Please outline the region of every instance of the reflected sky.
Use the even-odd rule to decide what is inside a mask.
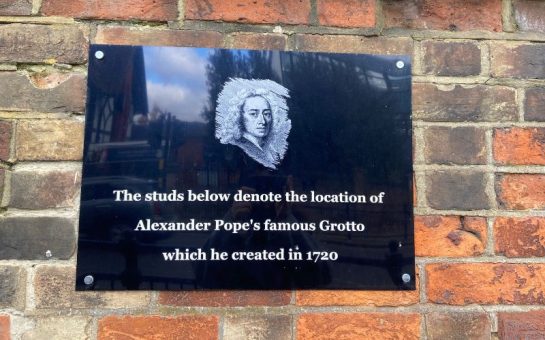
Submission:
[[[191,122],[205,122],[201,115],[208,101],[208,91],[206,83],[206,68],[210,54],[214,51],[209,49],[159,47],[143,47],[149,108],[150,113],[158,108],[161,112],[170,112],[180,120]]]

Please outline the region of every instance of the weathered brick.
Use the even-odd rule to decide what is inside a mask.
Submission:
[[[535,88],[531,88],[526,90],[525,96],[524,109],[524,119],[527,121],[545,121],[545,110],[543,109],[545,106],[545,88],[541,87],[537,87]]]
[[[461,313],[456,312],[452,313],[439,313],[435,312],[427,315],[426,318],[426,324],[427,340],[434,340],[455,339],[490,340],[491,326],[490,319],[486,313]]]
[[[21,340],[57,339],[86,340],[91,338],[90,329],[92,319],[90,317],[78,316],[54,316],[52,317],[43,317],[35,319],[35,325],[33,329],[27,331],[22,334]]]
[[[376,0],[317,0],[317,8],[318,20],[321,25],[343,27],[348,27],[371,28],[375,26],[376,22]]]
[[[502,208],[514,210],[539,209],[545,209],[545,175],[533,174],[501,174],[496,176],[496,181],[495,186],[498,204]]]
[[[386,28],[397,27],[416,29],[428,29],[458,31],[479,30],[485,30],[498,32],[502,32],[502,5],[500,0],[482,0],[478,1],[456,0],[408,0],[404,1],[394,0],[385,0],[383,3],[384,23]]]
[[[4,169],[0,168],[0,203],[2,202],[4,189],[5,171]]]
[[[427,173],[426,182],[427,183],[426,194],[429,206],[435,209],[450,210],[473,210],[486,209],[490,208],[489,196],[486,192],[486,174],[481,172],[476,172],[470,171],[466,172],[456,171],[435,171]]]
[[[178,18],[177,0],[142,0],[138,1],[126,0],[43,0],[41,9],[41,13],[45,15],[54,15],[78,18],[112,19],[123,20],[127,20],[136,19],[154,21],[165,21],[174,20]]]
[[[456,127],[452,128],[444,127],[429,127],[424,130],[425,150],[424,155],[427,163],[446,164],[486,164],[486,154],[485,133],[484,129],[472,127]]]
[[[0,217],[0,238],[4,247],[0,247],[0,259],[22,259],[27,260],[42,259],[46,259],[45,254],[47,250],[51,251],[53,257],[60,259],[69,259],[74,252],[76,239],[74,223],[69,219],[61,217],[48,217],[44,216],[26,217],[20,217],[10,216],[10,217]]]
[[[105,340],[116,340],[121,338],[119,337],[134,339],[176,339],[199,340],[216,340],[218,337],[218,317],[214,316],[183,315],[174,317],[148,316],[111,316],[105,317],[99,320],[98,329],[98,338]]]
[[[512,128],[494,129],[493,149],[494,159],[498,164],[507,165],[545,165],[545,128],[521,128],[516,127]]]
[[[0,315],[0,340],[10,340],[10,319],[9,315]]]
[[[31,15],[32,13],[32,0],[3,0],[0,4],[0,15],[8,16]]]
[[[343,53],[356,53],[379,54],[408,55],[412,55],[413,47],[413,42],[411,38],[369,37],[342,35],[321,35],[299,34],[295,36],[295,49],[302,51],[332,52]]]
[[[420,317],[418,314],[382,313],[314,313],[300,315],[297,321],[297,340],[304,340],[308,339],[317,340],[334,339],[339,340],[368,339],[419,339],[420,335]]]
[[[417,256],[430,256],[453,257],[477,256],[483,253],[486,247],[487,237],[487,224],[485,218],[477,217],[437,216],[416,216],[414,224],[415,234],[415,252]]]
[[[494,77],[532,78],[537,79],[541,79],[545,78],[545,44],[532,44],[510,43],[490,43],[491,74]]]
[[[250,316],[228,317],[224,320],[223,329],[223,338],[231,340],[264,339],[292,340],[291,323],[291,317],[287,315],[268,315],[264,316]]]
[[[273,24],[277,23],[292,24],[309,24],[311,6],[309,0],[293,0],[277,1],[255,0],[238,0],[227,2],[220,0],[209,0],[205,2],[198,0],[187,0],[185,3],[185,19],[194,20],[206,20],[260,24]]]
[[[428,300],[434,303],[455,305],[482,304],[517,304],[522,305],[545,304],[545,297],[544,293],[545,283],[541,278],[545,275],[545,264],[518,264],[496,263],[460,263],[456,264],[430,264],[426,266]]]
[[[527,0],[514,0],[513,3],[515,20],[517,25],[518,29],[522,31],[526,31],[545,32],[545,4],[543,1]]]
[[[231,36],[233,40],[232,45],[233,48],[248,49],[275,50],[284,50],[286,46],[287,39],[285,35],[275,34],[263,34],[241,33],[236,33]]]
[[[73,171],[49,171],[45,172],[39,171],[16,171],[11,172],[11,189],[10,206],[15,208],[24,209],[40,209],[69,207],[73,207],[80,185],[80,176],[79,172]]]
[[[291,293],[288,291],[187,291],[185,292],[161,292],[159,296],[159,302],[164,305],[183,306],[208,306],[212,307],[229,306],[280,306],[290,304]]]
[[[521,339],[528,340],[532,340],[545,339],[545,323],[543,322],[545,319],[545,311],[541,310],[540,311],[518,312],[502,312],[498,313],[498,334],[501,340]]]
[[[494,222],[495,248],[496,253],[504,255],[508,257],[541,257],[545,256],[545,218],[541,217],[514,218],[502,217],[497,217]]]
[[[0,121],[0,160],[6,161],[10,159],[10,154],[12,135],[12,122],[8,121]]]
[[[466,76],[479,75],[481,71],[481,51],[477,44],[470,42],[454,42],[432,41],[425,41],[422,43],[423,63],[423,73],[441,76]]]
[[[480,85],[462,86],[464,85],[445,86],[430,84],[417,83],[413,85],[413,113],[414,119],[429,121],[448,121],[452,122],[469,121],[512,121],[517,119],[517,106],[515,100],[515,93],[514,89],[501,86],[488,86]]]
[[[375,291],[319,290],[301,290],[296,292],[296,301],[297,305],[308,306],[406,306],[418,303],[419,299],[419,294],[418,289],[411,291]],[[416,286],[418,287],[418,275]]]
[[[0,73],[0,88],[2,88],[0,95],[0,110],[13,111],[30,111],[53,112],[83,112],[85,103],[85,94],[86,89],[85,76],[78,74],[73,74],[63,82],[55,87],[39,88],[32,84],[29,78],[21,74],[8,72]]]
[[[390,291],[336,290],[300,290],[296,291],[296,304],[302,306],[392,306],[405,306],[417,304],[419,300],[419,275],[417,272],[416,279],[416,290],[398,291]]]
[[[26,292],[26,271],[22,268],[2,265],[0,268],[0,308],[7,308],[24,309]],[[0,330],[0,336],[2,333]],[[1,331],[1,324],[0,329]]]
[[[84,127],[82,122],[70,120],[31,120],[27,121],[21,121],[17,124],[16,133],[16,156],[18,160],[81,160],[83,151],[83,139]]]
[[[150,293],[142,291],[140,292],[76,292],[74,289],[75,268],[62,266],[49,266],[43,265],[37,267],[34,281],[35,293],[35,300],[36,308],[41,309],[49,309],[72,308],[80,309],[85,308],[102,308],[107,309],[114,308],[136,308],[148,306],[150,299]]]
[[[97,32],[95,39],[95,43],[100,44],[137,45],[166,46],[164,45],[175,46],[223,47],[223,37],[221,33],[209,31],[192,31],[176,30],[154,29],[144,29],[132,27],[114,26],[99,26]]]
[[[2,47],[0,50],[0,62],[18,62],[22,63],[26,62],[33,63],[54,62],[74,64],[83,64],[87,59],[88,42],[83,32],[76,26],[62,26],[19,24],[0,25],[0,40]]]

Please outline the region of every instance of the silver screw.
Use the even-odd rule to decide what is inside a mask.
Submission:
[[[90,285],[93,284],[94,280],[94,277],[92,275],[88,275],[84,277],[84,282],[86,285]]]
[[[405,283],[407,283],[411,281],[411,277],[410,274],[406,273],[405,272],[402,276],[402,281]]]
[[[95,58],[99,60],[102,60],[104,57],[104,52],[99,50],[95,52]]]
[[[400,60],[396,62],[396,67],[400,69],[402,69],[405,65],[403,61]]]
[[[49,250],[48,249],[45,253],[46,258],[51,258],[52,256],[52,252]]]

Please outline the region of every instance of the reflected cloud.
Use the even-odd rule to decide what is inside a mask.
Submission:
[[[185,121],[204,121],[200,114],[207,103],[208,91],[206,84],[206,70],[208,55],[207,50],[164,47],[145,47],[144,51],[149,109],[158,108],[164,112],[170,112],[179,119]]]

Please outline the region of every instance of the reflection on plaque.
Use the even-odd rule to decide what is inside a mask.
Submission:
[[[90,54],[76,290],[293,289],[415,289],[412,196],[411,76],[409,57],[320,53],[189,48],[93,45]]]

